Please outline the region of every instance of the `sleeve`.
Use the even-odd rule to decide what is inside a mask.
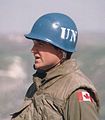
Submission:
[[[11,120],[31,120],[33,115],[33,110],[34,106],[32,102],[32,100],[28,100],[24,101],[24,103],[22,107],[16,112],[12,114],[11,115]]]
[[[99,120],[99,114],[97,110],[97,106],[94,100],[87,91],[83,90],[80,89],[80,90],[75,91],[69,98],[66,103],[66,105],[64,113],[65,120]]]

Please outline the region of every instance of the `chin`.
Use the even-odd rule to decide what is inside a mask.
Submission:
[[[43,67],[41,65],[35,64],[35,69],[42,69]]]

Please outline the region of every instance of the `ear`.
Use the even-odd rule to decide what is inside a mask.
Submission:
[[[63,56],[63,51],[60,49],[58,49],[58,54],[61,59]]]

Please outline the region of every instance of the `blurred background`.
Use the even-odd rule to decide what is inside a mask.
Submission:
[[[28,88],[32,82],[32,74],[35,72],[32,67],[34,60],[31,54],[30,50],[32,46],[32,42],[25,39],[23,34],[30,32],[31,28],[38,17],[44,14],[51,12],[59,12],[64,13],[70,16],[74,20],[77,25],[79,33],[77,48],[78,52],[77,52],[72,56],[77,59],[77,61],[82,71],[91,79],[95,86],[98,92],[100,98],[101,106],[100,114],[101,120],[105,120],[105,12],[104,14],[105,8],[105,0],[90,0],[86,1],[82,0],[58,0],[54,1],[48,0],[8,0],[10,1],[4,0],[0,0],[0,120],[10,120],[10,114],[18,110],[21,106],[23,102],[25,94]]]

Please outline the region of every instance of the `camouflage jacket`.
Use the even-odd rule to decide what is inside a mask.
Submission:
[[[90,81],[79,69],[75,61],[71,59],[66,61],[60,65],[53,68],[44,74],[40,72],[40,75],[37,71],[36,73],[33,77],[33,83],[28,90],[26,96],[23,107],[17,112],[12,115],[12,120],[99,120],[98,116],[99,108],[99,102],[96,90],[92,83]]]

